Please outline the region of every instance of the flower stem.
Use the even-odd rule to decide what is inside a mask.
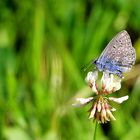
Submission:
[[[94,131],[93,140],[96,140],[96,136],[97,126],[97,121],[95,121],[95,127]]]

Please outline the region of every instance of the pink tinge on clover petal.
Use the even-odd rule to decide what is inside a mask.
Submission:
[[[103,74],[101,80],[102,87],[105,89],[107,89],[110,84],[111,80],[111,79],[108,72],[103,72]]]
[[[101,79],[101,85],[98,85],[97,86],[96,82],[98,78],[98,71],[93,71],[95,72],[90,71],[89,73],[88,71],[87,77],[85,79],[88,84],[94,93],[95,92],[97,94],[101,94],[99,93],[105,94],[109,94],[118,90],[121,88],[121,78],[117,77],[112,74],[111,75],[108,71],[104,71]],[[100,87],[101,86],[102,89],[100,90],[99,91]]]
[[[96,111],[97,103],[95,102],[93,106],[91,112],[90,110],[90,114],[89,119],[94,118],[94,116]]]
[[[97,101],[93,102],[92,109],[91,107],[90,112],[89,119],[93,119],[92,118],[96,120],[100,123],[106,123],[108,121],[112,120],[116,120],[112,113],[112,108],[108,103],[107,98],[104,98],[104,97],[100,95],[96,100]]]
[[[98,71],[93,71],[95,72],[90,71],[89,73],[88,71],[87,77],[85,79],[87,83],[89,82],[93,83],[97,80],[98,76]]]
[[[93,92],[97,93],[98,91],[96,87],[96,81],[98,77],[98,71],[90,72],[92,71],[88,72],[87,77],[86,76],[85,80],[89,85]]]
[[[88,97],[90,98],[78,98],[75,100],[78,102],[71,105],[75,106],[79,106],[84,105],[88,103],[92,100],[93,100],[93,97]]]
[[[102,115],[105,116],[106,116],[106,112],[104,103],[102,103]]]
[[[122,79],[118,77],[114,77],[113,80],[112,87],[114,88],[113,92],[114,92],[120,89],[121,87],[121,81]]]
[[[106,71],[102,73],[104,74],[103,75],[101,81],[102,87],[106,92],[111,93],[116,91],[120,89],[121,87],[121,78],[117,77],[116,77],[112,74],[108,74],[110,73]]]

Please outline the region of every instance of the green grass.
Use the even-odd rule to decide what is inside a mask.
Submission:
[[[128,31],[132,39],[133,44],[137,52],[137,60],[133,71],[128,73],[122,84],[122,89],[114,95],[120,97],[123,95],[128,95],[130,96],[129,100],[120,105],[116,105],[117,110],[115,113],[116,120],[104,125],[98,125],[97,134],[97,139],[100,140],[136,140],[140,139],[139,129],[140,125],[140,88],[139,71],[140,53],[139,48],[140,24],[140,2],[135,0],[133,2],[129,0],[107,1],[94,1],[90,0],[86,1],[58,0],[43,0],[39,1],[27,0],[13,1],[6,0],[0,2],[0,88],[0,139],[3,140],[85,140],[93,140],[94,123],[88,119],[88,115],[87,110],[90,108],[75,108],[71,106],[72,103],[76,97],[86,97],[91,95],[84,80],[86,73],[81,72],[81,67],[93,59],[97,58],[107,44],[115,34],[124,29]]]

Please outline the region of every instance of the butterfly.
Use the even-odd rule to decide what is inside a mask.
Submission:
[[[128,35],[127,31],[123,30],[124,31],[119,32],[108,44],[101,54],[98,59],[94,60],[93,62],[96,66],[96,68],[100,71],[108,71],[108,72],[116,75],[121,78],[123,77],[123,73],[129,71],[134,64],[135,64],[136,56],[136,52],[134,48],[132,46],[131,40],[129,34]]]

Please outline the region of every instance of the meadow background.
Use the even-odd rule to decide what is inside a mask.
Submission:
[[[130,99],[120,105],[113,104],[117,110],[114,114],[117,120],[98,126],[97,131],[97,140],[140,140],[140,53],[140,0],[88,0],[5,0],[1,0],[0,3],[0,140],[93,140],[94,123],[88,119],[88,107],[84,108],[75,108],[71,106],[76,97],[87,97],[92,95],[84,80],[87,73],[82,71],[81,67],[93,59],[97,58],[104,48],[114,35],[123,29],[127,30],[131,37],[133,45],[136,49],[137,57],[136,64],[131,72],[127,73],[123,81],[121,90],[111,95],[119,97],[125,95],[129,95]]]

